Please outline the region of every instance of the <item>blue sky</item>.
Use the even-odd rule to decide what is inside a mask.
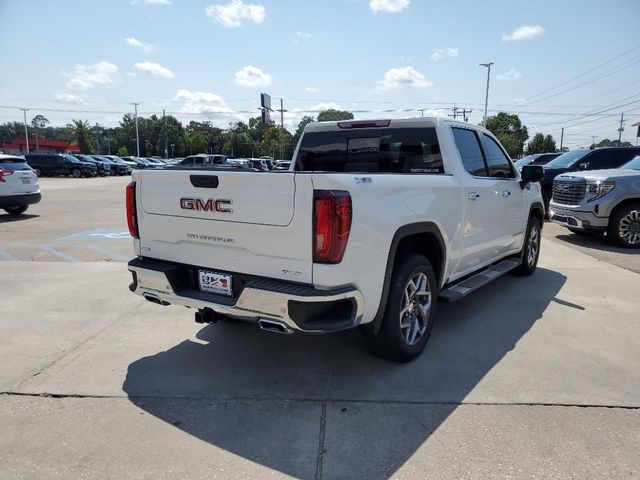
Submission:
[[[448,115],[452,106],[472,108],[470,122],[481,121],[487,70],[477,64],[493,61],[489,113],[503,110],[518,112],[530,131],[552,133],[559,142],[561,126],[565,126],[565,145],[573,147],[591,144],[592,136],[616,138],[620,112],[626,112],[623,139],[635,142],[635,130],[630,124],[640,121],[640,0],[621,0],[605,2],[564,1],[488,1],[428,2],[424,0],[114,0],[48,1],[2,0],[0,7],[0,37],[3,65],[0,87],[0,106],[29,108],[28,116],[42,113],[59,126],[77,117],[112,126],[139,101],[141,116],[165,109],[183,120],[210,120],[221,126],[256,114],[261,90],[271,94],[275,103],[284,98],[287,125],[292,128],[303,114],[331,106],[357,111],[360,118],[418,116],[420,108],[431,114]],[[23,119],[21,110],[0,107],[0,122]]]

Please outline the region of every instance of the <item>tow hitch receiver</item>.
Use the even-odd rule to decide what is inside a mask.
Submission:
[[[199,309],[195,314],[195,319],[196,323],[202,324],[207,323],[217,323],[222,317],[222,315],[209,308]]]

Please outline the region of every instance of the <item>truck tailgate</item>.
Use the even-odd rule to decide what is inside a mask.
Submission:
[[[138,224],[140,239],[140,252],[142,256],[192,265],[221,271],[236,272],[305,283],[312,282],[312,218],[313,188],[310,177],[287,172],[277,173],[267,172],[187,170],[148,170],[135,173],[138,210]]]

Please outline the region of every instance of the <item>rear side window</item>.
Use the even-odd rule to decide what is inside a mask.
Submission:
[[[637,150],[631,149],[622,149],[618,150],[605,150],[598,152],[597,150],[593,152],[591,156],[586,159],[589,164],[589,169],[604,169],[617,168],[626,163],[639,153]]]
[[[362,172],[383,173],[434,174],[444,173],[444,167],[435,129],[431,127],[421,128],[380,128],[344,130],[306,133],[303,137],[296,161],[296,170],[301,171]]]
[[[24,159],[16,158],[4,158],[0,160],[0,169],[5,170],[30,170],[31,168],[29,167]]]
[[[466,171],[475,176],[487,176],[487,172],[481,148],[476,135],[473,130],[458,128],[452,128],[454,139],[457,147],[464,167]]]
[[[515,173],[507,156],[500,147],[495,140],[483,133],[481,137],[489,174],[490,177],[507,178],[511,178],[515,177]]]

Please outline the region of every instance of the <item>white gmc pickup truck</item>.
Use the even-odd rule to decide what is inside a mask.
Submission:
[[[309,123],[299,142],[289,171],[258,172],[213,166],[195,170],[176,167],[135,171],[127,192],[127,218],[137,257],[127,264],[133,276],[130,290],[159,305],[175,304],[195,308],[197,322],[215,322],[223,317],[252,321],[264,329],[282,333],[305,332],[331,332],[357,327],[369,337],[375,353],[391,360],[410,361],[424,349],[432,330],[437,301],[455,301],[509,271],[526,275],[535,271],[539,253],[544,211],[538,180],[544,175],[540,166],[524,167],[520,174],[494,136],[483,128],[447,119],[427,118]]]

